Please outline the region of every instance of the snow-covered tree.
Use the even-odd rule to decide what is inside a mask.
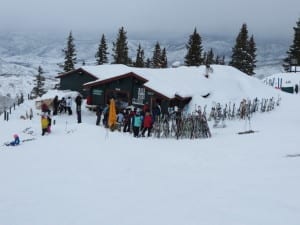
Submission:
[[[288,51],[287,52],[287,56],[284,60],[284,62],[283,66],[286,72],[287,71],[291,71],[292,66],[300,66],[300,17],[297,23],[296,22],[297,26],[292,28],[294,29],[294,37],[293,42]]]
[[[103,64],[108,63],[108,54],[107,50],[108,48],[106,42],[105,35],[103,34],[100,41],[97,52],[95,56],[96,60],[96,64],[98,65],[102,65]]]
[[[76,51],[74,41],[74,39],[72,35],[72,31],[71,30],[67,39],[67,44],[66,48],[62,50],[64,54],[64,64],[62,65],[64,72],[68,72],[73,70],[75,69],[76,59]]]
[[[213,49],[212,48],[205,54],[206,56],[204,59],[204,64],[207,65],[215,64],[217,62],[215,62]]]
[[[232,50],[232,58],[228,65],[230,65],[249,75],[253,75],[255,73],[253,72],[255,65],[255,57],[256,57],[255,53],[256,49],[254,40],[253,35],[249,41],[248,36],[248,32],[247,25],[243,24],[241,29],[236,39],[236,43]]]
[[[145,61],[144,50],[142,49],[140,43],[137,50],[136,59],[136,60],[134,64],[135,67],[139,67],[141,68],[145,67]]]
[[[45,78],[43,75],[44,72],[41,66],[39,66],[38,69],[38,73],[35,77],[34,82],[34,86],[31,92],[31,96],[34,98],[40,97],[47,92],[44,90]]]
[[[125,29],[124,31],[124,27],[119,28],[119,32],[117,38],[115,42],[113,42],[113,57],[114,61],[112,62],[115,64],[119,64],[130,65],[131,63],[131,61],[128,55],[128,50],[127,35]]]
[[[147,58],[145,65],[146,68],[151,68],[151,66],[152,62],[151,62],[150,58]]]
[[[256,67],[256,50],[257,50],[253,35],[252,35],[249,40],[248,43],[248,54],[249,54],[251,58],[250,59],[248,70],[248,74],[250,75],[254,75],[255,74],[254,70]]]
[[[155,68],[161,68],[162,66],[162,60],[161,62],[162,56],[161,58],[162,54],[161,49],[159,42],[158,41],[155,45],[154,52],[153,50],[152,63],[152,67]]]
[[[185,57],[185,65],[190,66],[198,66],[202,64],[203,64],[202,52],[203,50],[201,37],[195,28],[193,33],[194,34],[190,35],[188,43],[186,46],[188,52],[187,53]]]
[[[167,56],[166,48],[163,48],[161,55],[161,63],[162,63],[161,67],[163,68],[167,68],[168,67],[168,63]]]

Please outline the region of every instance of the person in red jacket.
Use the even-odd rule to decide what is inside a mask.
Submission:
[[[147,136],[150,137],[152,127],[153,121],[152,117],[149,111],[147,111],[144,118],[143,125],[142,136],[145,137],[145,132],[148,131]]]

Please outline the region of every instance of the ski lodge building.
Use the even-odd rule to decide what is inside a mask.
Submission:
[[[201,96],[205,97],[209,95],[208,88],[208,80],[205,76],[205,66],[195,67],[184,67],[160,69],[139,68],[129,67],[124,65],[112,64],[108,65],[90,66],[84,66],[70,72],[58,75],[56,78],[60,78],[60,89],[78,91],[86,98],[89,105],[105,105],[111,98],[115,99],[117,108],[121,109],[131,105],[140,107],[147,103],[151,110],[156,104],[160,105],[164,113],[169,107],[178,106],[180,109],[190,102],[196,90]]]

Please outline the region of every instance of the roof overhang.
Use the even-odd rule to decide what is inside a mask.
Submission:
[[[90,88],[96,86],[101,85],[112,82],[118,80],[126,78],[133,77],[139,80],[143,83],[148,82],[148,80],[140,76],[133,72],[131,72],[124,74],[115,76],[107,79],[101,80],[99,79],[95,81],[89,82],[83,85],[84,88]]]
[[[80,68],[64,73],[59,74],[54,78],[61,78],[66,76],[71,75],[75,73],[83,73],[91,77],[96,80],[99,79],[99,78],[92,74],[82,68]]]

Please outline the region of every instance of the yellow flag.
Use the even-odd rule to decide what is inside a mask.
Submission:
[[[113,98],[110,101],[109,110],[108,125],[110,129],[111,127],[111,129],[115,127],[117,118],[116,111],[115,102]]]

